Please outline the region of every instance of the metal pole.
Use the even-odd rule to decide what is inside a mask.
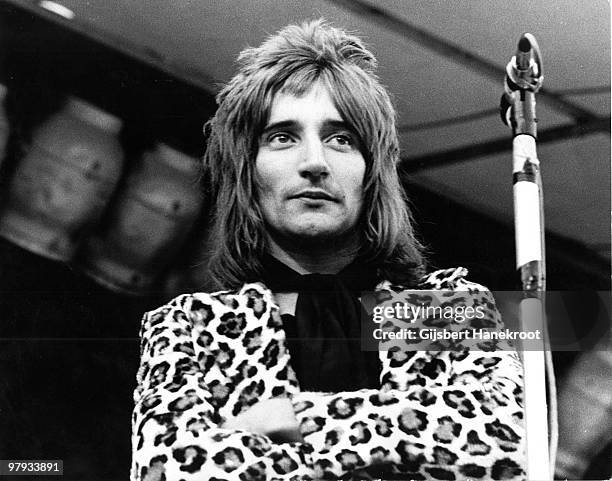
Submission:
[[[540,332],[540,339],[523,342],[521,346],[524,368],[524,380],[527,474],[529,480],[552,480],[549,449],[545,346],[546,329],[544,304],[545,282],[545,256],[542,184],[536,148],[537,126],[535,94],[541,86],[543,78],[539,47],[534,37],[527,33],[519,40],[517,52],[506,68],[505,94],[502,98],[502,119],[513,128],[513,184],[516,254],[516,264],[521,280],[524,295],[520,307],[520,327],[523,332]]]

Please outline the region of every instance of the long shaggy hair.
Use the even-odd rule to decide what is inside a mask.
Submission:
[[[280,92],[300,96],[306,94],[316,82],[325,86],[341,116],[360,136],[366,167],[364,185],[364,208],[360,222],[362,236],[359,254],[363,259],[376,265],[381,277],[396,283],[410,285],[422,274],[424,263],[421,245],[415,237],[408,205],[397,172],[399,150],[394,109],[387,92],[375,74],[377,63],[373,55],[357,38],[319,20],[286,27],[257,47],[245,49],[238,57],[239,71],[217,95],[218,111],[205,127],[209,142],[204,158],[205,183],[209,188],[208,197],[214,218],[209,240],[210,244],[209,272],[216,287],[235,288],[248,281],[261,279],[261,259],[266,249],[266,229],[258,201],[255,173],[255,160],[258,149],[258,139],[268,120],[274,96]]]

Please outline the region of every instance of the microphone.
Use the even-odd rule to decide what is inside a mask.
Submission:
[[[521,71],[525,71],[530,66],[532,45],[530,40],[527,36],[528,34],[524,34],[519,41],[516,55],[515,56],[516,65],[517,69]]]
[[[543,82],[542,67],[542,63],[538,44],[534,36],[529,33],[524,33],[519,40],[516,54],[507,65],[506,70],[506,91],[510,93],[519,89],[537,92],[540,88]]]
[[[517,102],[524,101],[526,92],[530,92],[534,94],[541,88],[543,80],[542,69],[542,61],[538,44],[534,36],[529,33],[524,33],[519,40],[516,53],[511,59],[506,68],[506,74],[504,82],[504,91],[500,103],[500,114],[503,122],[509,126],[513,126],[511,116],[511,107],[516,106]]]

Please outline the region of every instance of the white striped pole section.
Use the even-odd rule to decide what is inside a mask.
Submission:
[[[535,141],[531,135],[520,134],[513,138],[513,179],[516,255],[516,265],[521,277],[525,297],[520,304],[520,327],[522,331],[544,333],[546,329],[544,314],[543,296],[545,287],[545,267],[543,236],[543,219],[541,205],[541,181]],[[547,480],[552,479],[550,470],[548,428],[548,412],[546,396],[545,349],[543,337],[539,340],[533,340],[523,343],[525,422],[526,434],[527,480]]]

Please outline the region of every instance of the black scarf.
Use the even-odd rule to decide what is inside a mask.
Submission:
[[[302,390],[335,392],[379,387],[380,364],[377,352],[365,351],[361,349],[361,322],[367,322],[367,316],[359,298],[362,291],[373,291],[378,281],[375,267],[357,259],[337,274],[313,274],[301,275],[268,254],[263,258],[264,275],[263,282],[274,292],[296,292],[298,295],[294,320],[284,316],[289,352]]]

